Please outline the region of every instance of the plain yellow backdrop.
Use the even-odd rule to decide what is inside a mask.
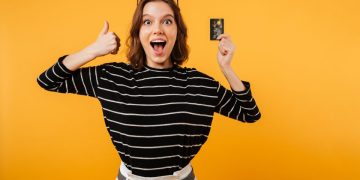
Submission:
[[[360,179],[360,83],[359,79],[360,57],[360,3],[356,0],[241,0],[180,0],[179,4],[189,31],[188,43],[191,49],[189,61],[185,66],[194,67],[218,80],[228,87],[225,79],[221,73],[216,62],[217,42],[209,40],[209,18],[225,18],[225,32],[231,36],[237,47],[232,65],[241,79],[251,82],[253,94],[262,113],[262,118],[255,124],[242,123],[219,115],[215,115],[209,139],[192,162],[199,180],[230,179],[263,180],[267,179],[286,180],[322,179],[347,180]],[[102,28],[104,20],[109,20],[110,30],[118,34],[124,45],[129,31],[131,19],[136,5],[136,0],[104,0],[100,1],[40,0],[1,0],[0,5],[0,94],[1,101],[0,122],[0,180],[19,180],[23,179],[42,180],[114,180],[118,170],[120,159],[111,143],[104,124],[100,104],[96,99],[72,94],[61,94],[45,91],[38,86],[36,80],[37,76],[53,64],[60,56],[78,51],[94,41]],[[88,65],[94,65],[115,61],[125,61],[125,46],[121,46],[120,54],[100,57]]]

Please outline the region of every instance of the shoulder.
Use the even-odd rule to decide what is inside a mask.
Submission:
[[[104,71],[108,71],[113,72],[115,71],[119,73],[120,72],[127,73],[131,73],[135,71],[129,63],[121,62],[108,62],[110,63],[106,63],[99,65],[101,66],[97,66],[101,69],[98,70]]]

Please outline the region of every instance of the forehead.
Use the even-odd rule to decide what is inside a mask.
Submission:
[[[152,1],[154,2],[150,2],[145,5],[143,11],[143,16],[164,17],[163,16],[169,15],[173,16],[174,15],[173,11],[167,3],[160,1]]]

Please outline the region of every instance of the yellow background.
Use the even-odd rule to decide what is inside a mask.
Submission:
[[[219,115],[215,116],[211,133],[207,142],[193,161],[196,174],[200,180],[236,179],[257,180],[271,179],[284,180],[324,179],[345,180],[360,179],[360,95],[359,71],[360,49],[360,3],[356,0],[241,0],[180,0],[180,6],[189,30],[189,44],[191,52],[187,67],[194,67],[227,85],[226,81],[219,69],[216,61],[217,43],[209,40],[209,18],[225,18],[225,32],[229,34],[238,47],[232,64],[240,78],[251,82],[253,93],[262,113],[262,118],[256,124],[245,124]],[[36,77],[53,64],[62,55],[78,51],[95,40],[103,25],[104,19],[110,22],[110,30],[116,32],[124,44],[130,27],[130,23],[136,4],[136,0],[104,0],[100,1],[40,0],[1,0],[0,5],[0,73],[1,118],[0,131],[0,180],[32,179],[37,180],[77,180],[81,179],[114,180],[117,173],[120,160],[111,142],[103,121],[100,103],[95,99],[84,96],[59,94],[45,91],[36,84]],[[114,61],[125,61],[125,46],[117,56],[109,55],[98,59],[88,65],[94,65]]]

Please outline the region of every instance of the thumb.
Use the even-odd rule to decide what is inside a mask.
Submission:
[[[99,36],[102,35],[106,34],[107,33],[109,29],[109,25],[107,21],[106,22],[105,20],[104,25],[99,35]]]

